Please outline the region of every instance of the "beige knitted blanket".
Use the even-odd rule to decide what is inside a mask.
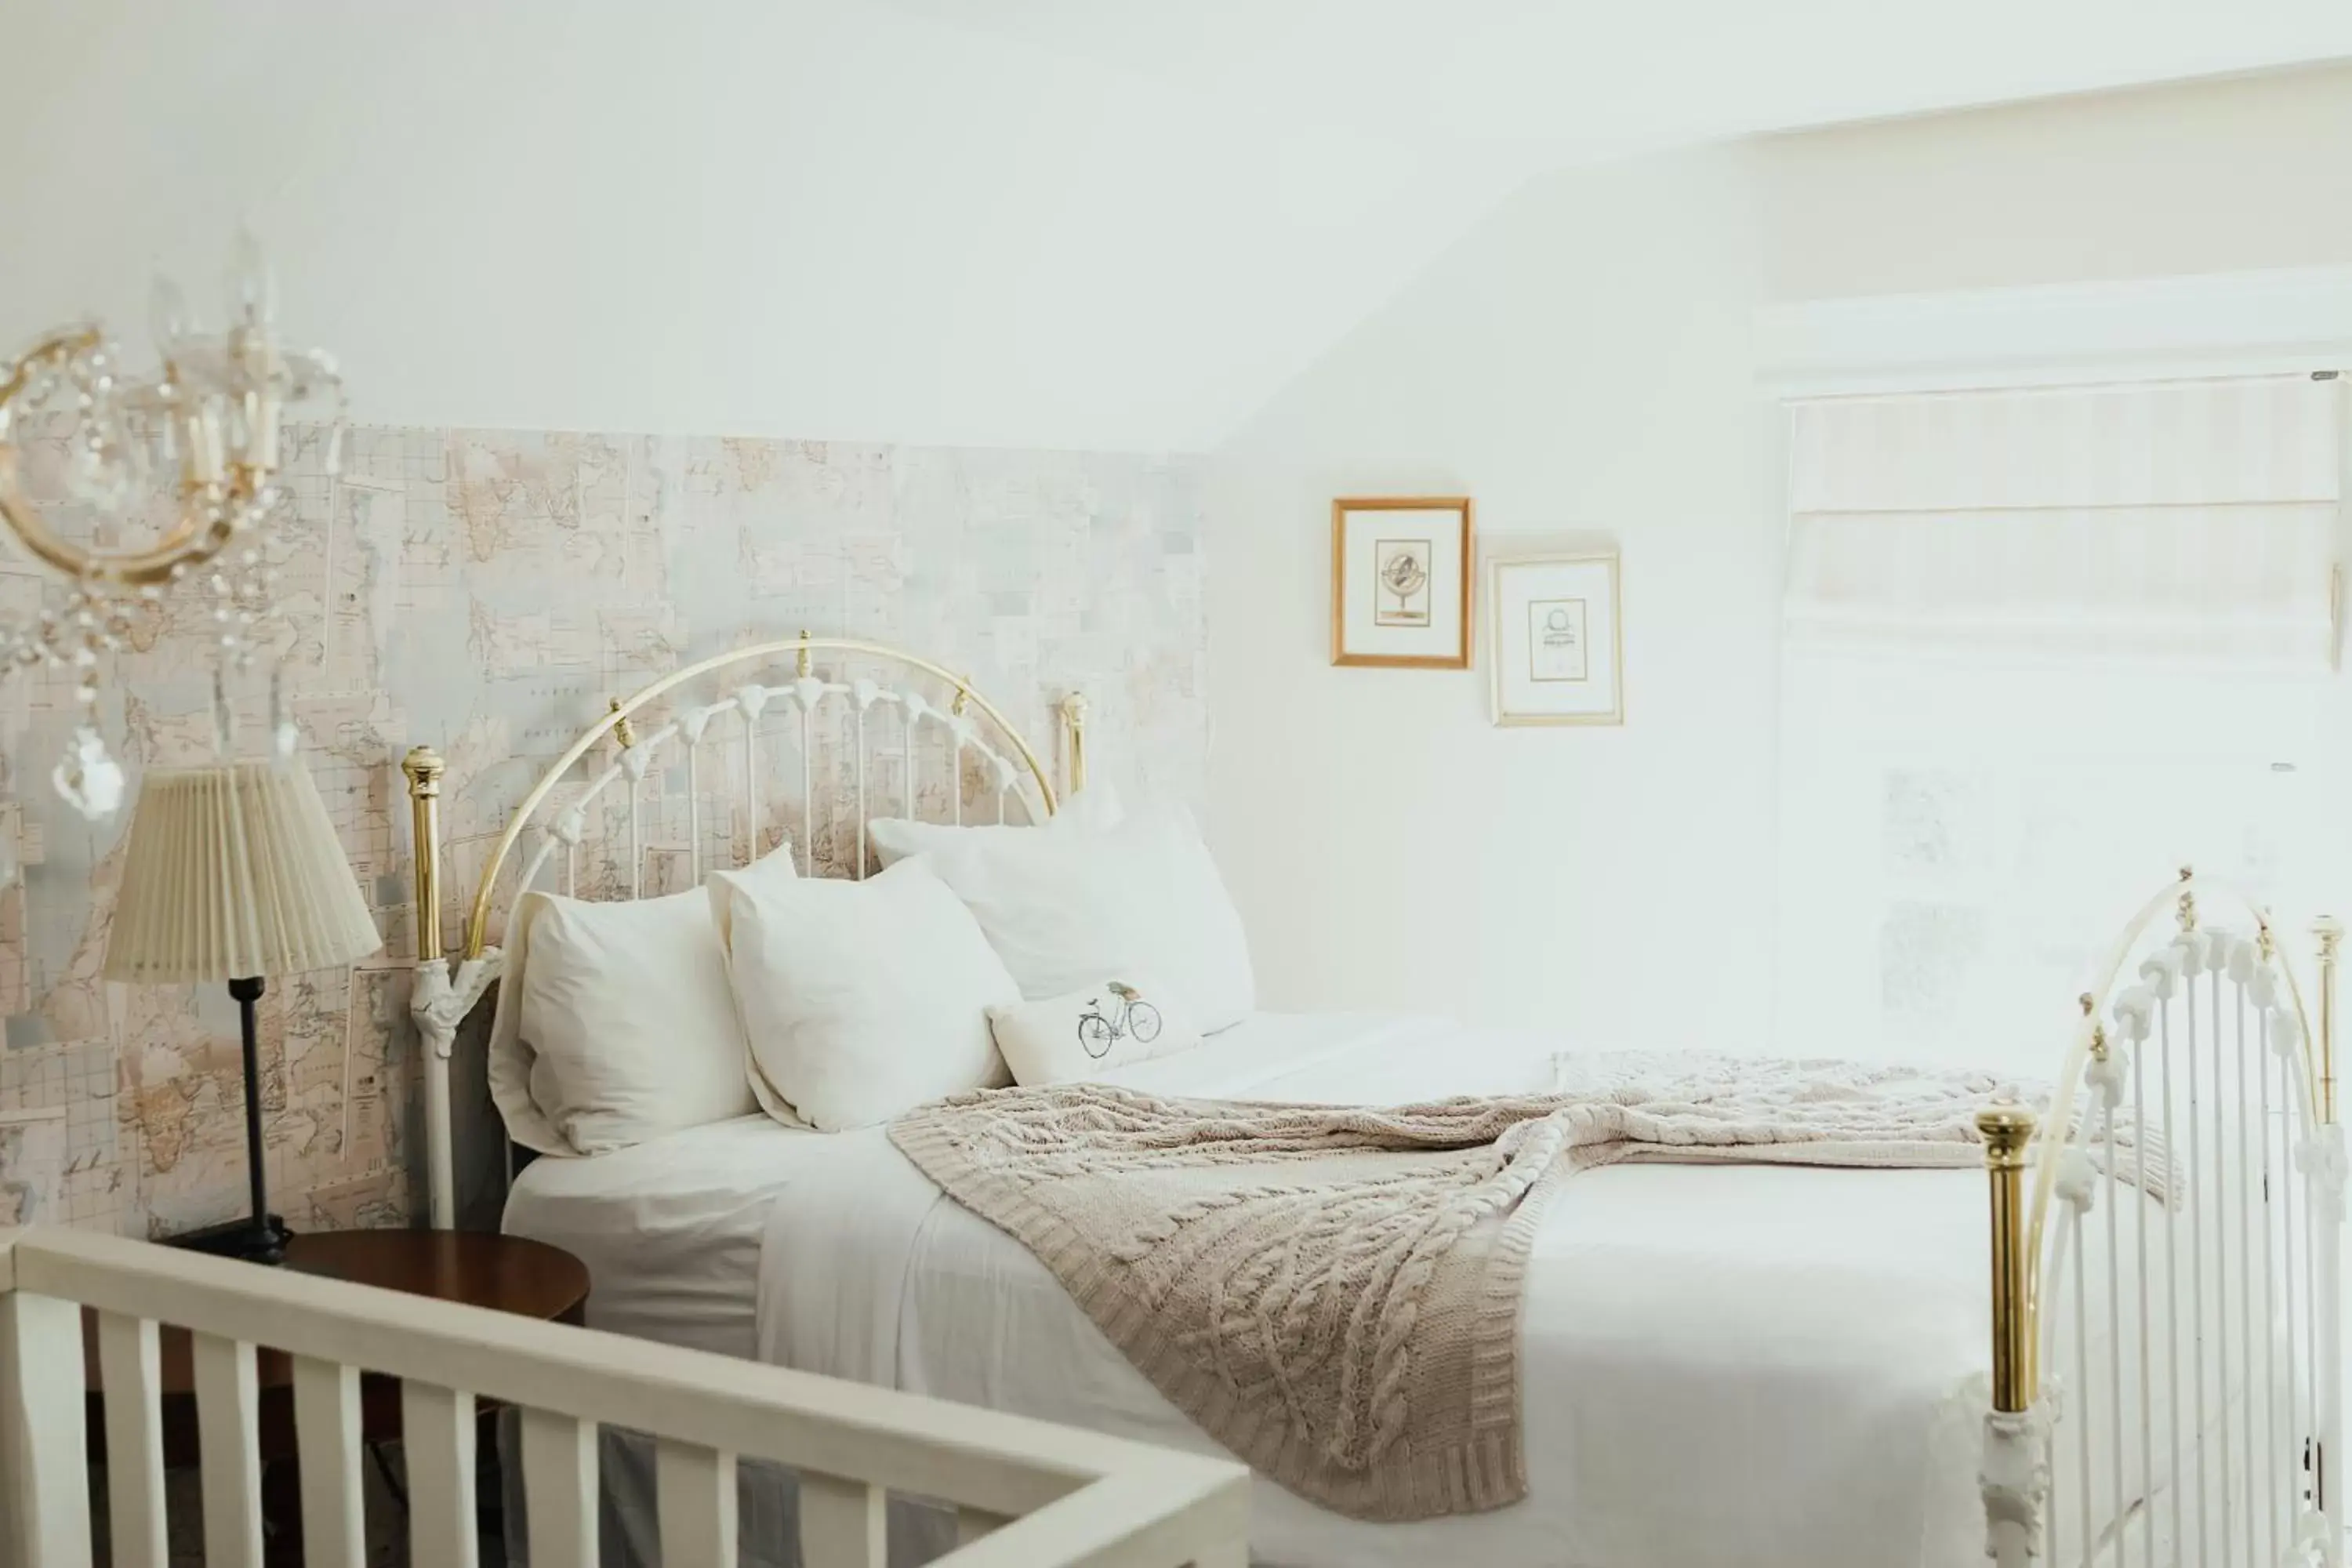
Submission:
[[[1096,1324],[1170,1400],[1253,1468],[1314,1502],[1361,1520],[1402,1521],[1497,1508],[1525,1496],[1518,1357],[1521,1289],[1531,1241],[1547,1204],[1574,1173],[1624,1160],[1766,1162],[1874,1167],[1971,1166],[1981,1161],[1972,1115],[1995,1089],[1991,1077],[1836,1063],[1653,1056],[1561,1058],[1561,1093],[1449,1100],[1389,1109],[1168,1100],[1097,1084],[976,1092],[918,1110],[891,1126],[896,1145],[948,1194],[1022,1241],[1050,1268]]]

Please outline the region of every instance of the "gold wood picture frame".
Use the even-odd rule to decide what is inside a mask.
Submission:
[[[1473,501],[1467,497],[1339,498],[1332,504],[1331,663],[1345,667],[1465,668],[1472,665],[1474,581],[1476,575]]]
[[[1532,547],[1496,554],[1487,561],[1490,718],[1496,726],[1622,725],[1624,721],[1621,563],[1616,551]]]

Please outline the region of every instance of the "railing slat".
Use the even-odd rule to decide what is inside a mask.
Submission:
[[[885,1568],[887,1492],[862,1481],[804,1471],[800,1476],[801,1546],[803,1568]]]
[[[365,1568],[366,1553],[362,1484],[362,1433],[358,1370],[313,1358],[297,1357],[292,1367],[305,1568]]]
[[[0,1563],[16,1568],[87,1568],[91,1562],[80,1314],[75,1302],[18,1290],[0,1290],[0,1486],[14,1477],[16,1494],[0,1497]]]
[[[261,1568],[264,1540],[260,1506],[260,1467],[258,1454],[258,1402],[253,1344],[200,1332],[192,1336],[192,1362],[197,1406],[205,1561],[208,1568]]]
[[[98,1321],[106,1438],[106,1462],[112,1563],[118,1568],[167,1568],[168,1547],[161,1416],[160,1336],[154,1321],[103,1312]]]
[[[738,1533],[735,1457],[696,1445],[663,1439],[656,1447],[656,1507],[663,1568],[736,1568]]]
[[[556,1412],[527,1408],[520,1413],[523,1479],[530,1556],[536,1568],[594,1568],[598,1561],[598,1430],[595,1425]]]
[[[478,1562],[475,1489],[476,1436],[474,1401],[471,1394],[412,1380],[402,1384],[403,1433],[408,1489],[412,1564],[416,1568],[474,1568]]]

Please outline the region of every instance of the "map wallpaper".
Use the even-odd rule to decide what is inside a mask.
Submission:
[[[810,631],[889,642],[961,671],[1050,757],[1053,703],[1070,689],[1088,696],[1096,775],[1179,800],[1197,800],[1205,756],[1200,473],[1191,458],[742,439],[363,427],[346,433],[341,477],[327,477],[323,431],[296,430],[286,471],[298,508],[271,544],[282,623],[269,628],[286,704],[387,946],[354,969],[271,981],[262,1006],[262,1072],[272,1205],[297,1230],[402,1223],[423,1203],[416,1043],[405,1009],[415,953],[409,808],[399,759],[417,742],[444,753],[445,936],[452,946],[488,845],[547,764],[615,697],[710,652]],[[0,893],[0,1212],[156,1237],[243,1212],[242,1095],[235,1013],[224,988],[127,987],[100,978],[129,815],[89,826],[53,795],[47,776],[72,726],[68,680],[12,680],[0,693],[11,775],[0,783],[0,838],[13,843],[23,878]],[[105,699],[107,740],[131,773],[214,755],[213,677],[200,609],[172,611],[121,654]],[[705,784],[704,831],[720,847],[800,831],[797,720],[782,703],[760,736],[764,801],[759,821]],[[955,810],[993,811],[978,768],[951,771],[943,744],[911,758],[924,816]],[[683,784],[674,767],[647,779],[648,892],[680,861]],[[617,885],[627,857],[606,810],[580,850],[582,892]],[[262,747],[268,688],[259,674],[230,688],[244,754]],[[870,749],[877,814],[907,789],[896,740]],[[37,602],[27,567],[0,564],[0,614],[24,615]],[[836,861],[855,845],[854,816],[827,802],[819,860]],[[783,685],[793,672],[744,668],[725,678]]]

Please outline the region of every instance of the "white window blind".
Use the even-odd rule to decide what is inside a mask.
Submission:
[[[2271,380],[1827,401],[1791,405],[1790,529],[1782,687],[1778,1028],[1782,1047],[1970,1062],[2047,1074],[2068,1001],[2110,921],[2173,865],[2193,863],[2292,901],[2319,820],[2326,698],[2336,636],[2333,584],[2343,417],[2335,383]]]

